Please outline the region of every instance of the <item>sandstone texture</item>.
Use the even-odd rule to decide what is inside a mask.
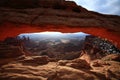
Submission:
[[[0,22],[1,24],[5,22],[10,22],[15,23],[19,25],[20,24],[38,25],[40,26],[41,25],[62,25],[78,27],[78,26],[83,27],[100,27],[107,28],[109,30],[113,31],[120,32],[119,23],[120,25],[120,17],[115,15],[105,15],[90,11],[89,11],[82,7],[77,5],[76,3],[72,1],[58,0],[1,0],[0,3],[1,4],[0,11]],[[2,5],[3,4],[5,5]]]
[[[19,49],[17,46],[9,45],[2,42],[1,43],[1,49],[6,49],[4,53],[4,54],[0,52],[1,56],[0,57],[0,80],[22,80],[20,79],[29,80],[119,80],[120,74],[120,69],[119,54],[109,54],[103,57],[103,55],[101,58],[92,56],[91,53],[83,51],[81,56],[77,58],[72,60],[57,60],[54,58],[50,58],[47,56],[26,56],[25,49],[24,51],[20,50]],[[24,53],[24,54],[22,53],[23,51]],[[92,54],[95,55],[97,54]],[[17,53],[14,53],[15,52]]]
[[[58,60],[54,58],[50,58],[47,56],[41,56],[27,55],[29,52],[24,49],[21,42],[17,41],[12,38],[7,38],[4,43],[0,41],[0,80],[119,80],[120,78],[120,55],[113,50],[114,53],[109,54],[111,53],[102,52],[96,47],[87,44],[84,49],[79,56],[75,58],[74,56],[78,55],[77,53],[73,56],[72,55],[63,57],[71,60]],[[120,44],[119,42],[120,38],[119,39],[120,31],[120,16],[114,15],[106,15],[90,11],[82,7],[77,5],[76,3],[72,1],[58,0],[0,0],[0,40],[4,38],[8,37],[12,35],[16,36],[16,32],[18,36],[18,33],[37,31],[38,32],[43,31],[40,29],[43,29],[48,30],[48,26],[50,27],[49,30],[52,26],[56,31],[57,27],[58,29],[62,27],[63,26],[62,30],[66,29],[65,28],[65,27],[69,27],[68,31],[72,31],[76,27],[75,31],[79,28],[84,28],[83,31],[86,30],[91,33],[98,34],[118,42],[119,46]],[[89,27],[93,27],[96,29],[88,30],[92,28]],[[117,33],[116,35],[112,34],[112,33]],[[96,32],[92,31],[94,30],[98,31]],[[100,54],[103,53],[105,54]]]
[[[119,75],[120,67],[120,63],[115,61],[104,61],[99,59],[97,60],[92,61],[89,63],[88,63],[84,60],[78,59],[80,58],[73,60],[64,60],[56,62],[56,61],[51,62],[48,57],[40,56],[39,57],[35,56],[31,56],[27,57],[21,58],[16,58],[15,61],[11,61],[10,63],[2,65],[0,68],[0,79],[3,80],[22,80],[20,79],[29,80],[69,80],[95,80],[109,80],[107,79],[114,80],[119,80],[120,74]],[[61,65],[64,63],[66,65]],[[45,60],[43,59],[44,57],[45,59]]]

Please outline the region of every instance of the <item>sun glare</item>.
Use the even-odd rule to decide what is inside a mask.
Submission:
[[[46,32],[41,32],[37,34],[43,34],[50,35],[54,35],[61,34],[61,32],[57,32],[49,31],[44,31]]]

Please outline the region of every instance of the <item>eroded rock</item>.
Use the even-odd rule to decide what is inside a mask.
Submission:
[[[102,60],[107,61],[116,61],[120,62],[120,54],[112,54],[108,55],[102,58]]]

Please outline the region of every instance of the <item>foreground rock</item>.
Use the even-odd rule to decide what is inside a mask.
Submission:
[[[112,61],[106,61],[100,60],[96,60],[91,62],[91,67],[94,69],[90,71],[101,73],[105,75],[104,76],[107,78],[104,80],[119,80],[120,74],[119,75],[120,71],[119,72],[120,68],[120,62]]]
[[[6,44],[7,43],[0,42],[0,65],[5,64],[11,61],[11,60],[15,60],[14,59],[21,56],[25,54],[23,50],[22,50],[20,46],[14,46]]]
[[[49,58],[46,56],[41,56],[43,57],[39,56],[32,56],[34,57],[29,57],[26,59],[19,61],[20,62],[26,65],[31,65],[36,66],[43,65],[47,64],[49,62]],[[31,64],[31,63],[32,63],[33,64]]]
[[[91,69],[90,64],[85,61],[86,60],[79,59],[76,59],[72,60],[60,60],[58,63],[60,64],[58,65],[65,66],[71,67],[77,69]]]
[[[111,54],[107,56],[102,58],[102,60],[107,61],[116,61],[120,62],[120,54]]]
[[[0,58],[13,58],[18,57],[22,55],[24,55],[24,53],[20,47],[18,46],[7,45],[6,43],[2,43],[1,41],[0,46]]]
[[[51,63],[51,59],[49,57],[45,56],[31,56],[27,57],[16,59],[16,61],[13,61],[5,65],[2,65],[0,68],[0,80],[22,80],[20,79],[29,80],[119,80],[120,74],[120,62],[113,61],[109,61],[97,60],[92,61],[88,64],[85,60],[82,60],[78,58],[73,60],[65,60],[57,61],[59,62],[53,61]]]

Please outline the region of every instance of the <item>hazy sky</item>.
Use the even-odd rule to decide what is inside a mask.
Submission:
[[[80,5],[88,9],[89,10],[90,10],[102,13],[107,14],[111,14],[120,15],[120,0],[72,0],[74,1],[79,5]]]

